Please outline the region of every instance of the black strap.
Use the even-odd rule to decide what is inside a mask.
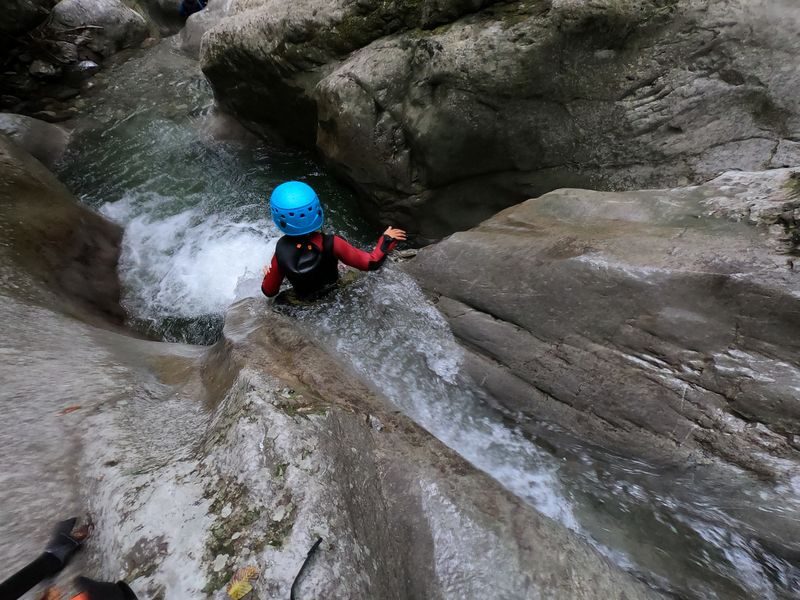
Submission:
[[[76,582],[80,590],[87,593],[89,600],[137,600],[136,596],[127,584],[123,581],[119,581],[115,583],[97,581],[82,576],[76,577]]]
[[[322,233],[322,250],[324,254],[329,255],[333,253],[334,239],[335,236]]]
[[[296,600],[296,588],[304,571],[306,568],[312,556],[315,552],[322,541],[322,538],[318,538],[314,544],[308,552],[306,557],[299,571],[292,584],[290,592],[290,600]]]

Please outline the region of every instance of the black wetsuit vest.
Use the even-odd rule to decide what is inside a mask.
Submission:
[[[309,241],[309,236],[283,236],[277,243],[275,254],[278,265],[292,285],[297,296],[305,298],[321,292],[338,281],[338,261],[333,250],[334,236],[322,233],[322,250]]]

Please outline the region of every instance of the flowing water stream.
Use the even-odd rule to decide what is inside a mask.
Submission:
[[[673,472],[585,447],[565,434],[540,424],[526,423],[524,433],[513,416],[497,412],[481,396],[477,386],[460,372],[461,351],[442,316],[400,269],[390,264],[383,271],[367,274],[315,307],[279,309],[288,312],[420,425],[537,509],[590,539],[602,552],[658,589],[682,598],[790,598],[800,584],[800,568],[790,559],[793,546],[781,535],[787,526],[798,528],[800,476],[794,485],[771,486],[738,471],[713,468]],[[219,336],[226,307],[238,297],[259,296],[260,270],[268,261],[278,233],[269,220],[265,205],[268,191],[281,180],[302,179],[316,188],[326,205],[326,227],[364,247],[377,237],[358,214],[352,195],[324,172],[313,156],[274,147],[246,138],[219,140],[211,93],[194,60],[182,56],[168,39],[146,53],[135,54],[102,74],[83,108],[88,120],[59,174],[81,200],[126,228],[121,266],[125,306],[135,327],[161,339],[208,345]]]

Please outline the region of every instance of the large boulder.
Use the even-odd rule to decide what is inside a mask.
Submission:
[[[374,217],[408,226],[427,239],[479,222],[499,209],[558,187],[631,188],[704,180],[732,168],[752,170],[799,164],[800,148],[795,140],[800,126],[800,81],[794,58],[800,49],[800,9],[790,2],[722,0],[646,0],[628,1],[531,0],[498,4],[483,2],[288,2],[281,0],[238,0],[231,15],[208,32],[203,45],[202,65],[221,103],[241,117],[299,143],[317,146],[332,165],[360,191]]]
[[[215,90],[219,102],[227,109],[263,131],[278,135],[294,143],[313,146],[317,129],[316,106],[312,91],[321,78],[344,56],[383,36],[400,30],[433,25],[442,21],[442,3],[446,8],[444,12],[455,16],[473,10],[488,2],[484,0],[470,0],[446,3],[429,0],[414,2],[395,0],[380,2],[368,0],[362,2],[310,0],[300,3],[277,0],[234,0],[226,10],[231,14],[203,35],[201,59],[203,69]]]
[[[794,265],[800,241],[800,171],[785,169],[761,173],[730,173],[704,186],[669,190],[619,193],[559,190],[510,208],[475,228],[422,250],[407,268],[433,296],[469,352],[470,371],[498,404],[518,415],[556,424],[585,440],[623,454],[671,464],[689,465],[720,459],[772,477],[797,468],[800,457],[800,318],[800,271]]]
[[[121,323],[125,317],[120,304],[120,287],[116,269],[119,256],[122,230],[99,215],[80,205],[58,179],[38,161],[4,135],[0,133],[0,227],[3,239],[0,251],[4,263],[0,285],[11,292],[40,301],[92,320]]]
[[[86,39],[80,41],[93,51],[103,56],[108,56],[123,48],[138,46],[148,36],[148,23],[142,15],[128,7],[120,0],[62,0],[53,8],[50,27],[55,35],[67,32],[79,31]]]
[[[69,132],[61,127],[23,115],[4,113],[0,113],[0,132],[8,136],[16,143],[48,167],[52,167],[58,162],[65,152],[70,136]]]

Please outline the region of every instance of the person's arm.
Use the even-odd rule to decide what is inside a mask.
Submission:
[[[336,258],[347,265],[363,271],[376,270],[381,267],[389,253],[394,249],[398,241],[406,239],[405,231],[389,227],[380,238],[370,253],[355,248],[346,241],[338,236],[334,236],[333,250]]]
[[[89,534],[91,529],[89,525],[75,528],[77,519],[73,518],[62,522],[57,525],[45,550],[39,557],[0,584],[0,599],[5,600],[15,600],[23,596],[26,592],[45,579],[58,573],[63,569],[77,550],[82,546],[83,542]]]
[[[272,297],[278,294],[284,275],[278,264],[276,255],[273,255],[270,266],[264,269],[264,273],[265,275],[261,285],[261,289],[263,294],[268,297]]]

